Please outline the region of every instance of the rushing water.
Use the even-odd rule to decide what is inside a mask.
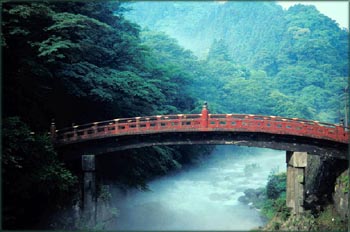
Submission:
[[[145,192],[135,191],[123,199],[118,199],[118,207],[121,213],[115,229],[122,230],[248,230],[265,224],[257,210],[241,203],[238,199],[245,189],[262,187],[266,185],[268,176],[272,169],[285,171],[285,152],[266,149],[239,148],[236,152],[232,146],[217,146],[213,153],[199,165],[153,181],[149,183],[150,191]]]

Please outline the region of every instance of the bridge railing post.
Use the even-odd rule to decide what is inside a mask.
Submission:
[[[208,128],[208,123],[209,113],[207,105],[207,102],[204,102],[203,107],[201,113],[201,127],[204,128]]]
[[[73,135],[72,139],[75,140],[73,139],[77,139],[77,128],[78,126],[74,124],[76,123],[72,123]]]
[[[97,129],[97,122],[94,122],[92,128],[93,134],[96,134],[98,132]]]
[[[56,130],[55,121],[56,120],[52,119],[50,129],[50,135],[52,140],[55,140],[56,138]]]
[[[160,126],[161,122],[160,123],[161,119],[160,121],[161,116],[157,115],[159,116],[156,116],[156,124],[155,129],[158,130],[161,128],[161,124]]]
[[[140,117],[136,117],[136,127],[135,127],[138,132],[140,128]]]
[[[183,124],[182,120],[182,116],[184,115],[180,114],[179,114],[177,119],[177,123],[178,123],[176,127],[176,129],[181,129],[182,127],[182,122]]]
[[[146,118],[146,125],[145,129],[149,130],[150,128],[151,121],[150,123],[150,118]]]

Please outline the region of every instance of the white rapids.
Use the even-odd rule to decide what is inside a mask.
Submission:
[[[286,166],[285,161],[285,152],[268,149],[264,149],[228,146],[223,145],[216,147],[212,154],[202,161],[200,165],[188,168],[148,183],[150,191],[133,191],[125,198],[117,200],[116,206],[120,209],[120,215],[113,229],[122,230],[248,230],[265,225],[257,210],[238,201],[244,190],[250,188],[264,187],[267,182],[268,176],[272,170],[284,171]]]

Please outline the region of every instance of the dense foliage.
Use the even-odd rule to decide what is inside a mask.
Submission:
[[[24,229],[38,225],[42,217],[45,213],[60,209],[62,210],[67,202],[71,203],[71,196],[75,191],[73,188],[77,182],[77,178],[60,162],[48,136],[39,134],[32,134],[28,126],[22,122],[16,117],[12,117],[4,120],[2,129],[3,141],[2,161],[3,211],[2,217],[3,222],[7,229]]]
[[[74,2],[49,4],[43,3],[8,4],[4,5],[3,19],[4,39],[4,76],[5,96],[4,109],[5,115],[20,115],[26,121],[36,125],[40,129],[46,129],[51,119],[55,118],[59,127],[75,122],[80,123],[116,117],[124,117],[155,114],[160,113],[175,113],[177,105],[183,111],[187,106],[192,107],[191,99],[183,100],[185,94],[179,94],[178,89],[181,83],[186,83],[190,77],[182,75],[175,75],[176,67],[168,64],[157,65],[157,61],[147,47],[141,44],[138,27],[124,19],[121,15],[122,9],[118,3],[85,3]],[[189,101],[183,105],[183,101]]]
[[[270,174],[268,178],[268,182],[266,186],[266,190],[267,196],[269,199],[277,199],[282,193],[286,191],[286,173],[282,173],[278,174]]]
[[[304,118],[330,122],[340,122],[344,117],[347,92],[348,62],[348,38],[349,34],[347,30],[339,28],[336,22],[326,16],[319,13],[316,8],[312,6],[296,5],[285,10],[273,2],[229,2],[223,4],[190,2],[181,4],[177,2],[147,2],[133,3],[128,6],[134,10],[126,13],[127,17],[143,26],[153,30],[163,31],[177,39],[181,45],[191,50],[202,59],[202,72],[197,72],[195,82],[195,92],[199,98],[206,98],[214,111],[225,113],[231,112],[275,115]],[[152,14],[148,13],[147,9],[152,9]]]
[[[267,199],[263,202],[261,202],[262,206],[262,212],[266,217],[270,219],[276,216],[277,215],[283,219],[281,220],[286,220],[290,215],[290,210],[286,205],[286,173],[284,172],[282,173],[271,173],[268,178],[268,182],[266,186],[266,193]],[[274,230],[278,230],[280,228],[274,228]]]

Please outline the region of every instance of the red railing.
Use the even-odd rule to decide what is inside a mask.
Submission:
[[[167,132],[194,132],[217,131],[257,132],[277,134],[301,136],[334,141],[342,143],[349,143],[349,129],[339,125],[319,122],[294,118],[287,118],[272,116],[234,114],[209,114],[205,106],[201,114],[188,114],[166,115],[144,117],[126,118],[115,119],[106,121],[97,122],[65,128],[60,130],[51,129],[51,134],[55,142],[62,145],[81,141],[115,136],[158,133]]]

